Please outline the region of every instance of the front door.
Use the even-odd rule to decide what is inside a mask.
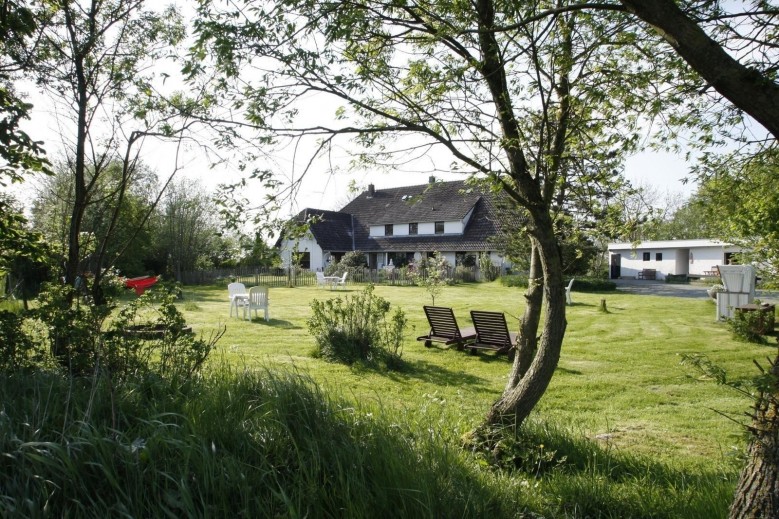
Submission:
[[[619,279],[621,276],[621,254],[612,254],[610,258],[610,279]]]

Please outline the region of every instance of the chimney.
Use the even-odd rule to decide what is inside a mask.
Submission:
[[[375,194],[375,187],[373,184],[369,184],[368,187],[368,198],[373,198]]]
[[[431,175],[429,178],[429,184],[434,184],[436,180],[435,178],[436,177]]]

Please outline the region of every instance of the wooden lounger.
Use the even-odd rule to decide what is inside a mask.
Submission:
[[[516,349],[517,334],[509,332],[504,313],[499,312],[483,311],[472,310],[470,313],[476,332],[476,340],[466,345],[470,352],[475,354],[480,349],[494,351],[499,354],[506,353],[512,360]]]
[[[476,336],[475,330],[471,328],[460,329],[458,325],[452,309],[446,307],[424,306],[423,308],[430,326],[430,331],[427,335],[419,336],[416,340],[423,341],[426,347],[431,347],[433,342],[441,342],[448,346],[453,344],[457,345],[458,349],[462,349],[464,344],[474,340]]]

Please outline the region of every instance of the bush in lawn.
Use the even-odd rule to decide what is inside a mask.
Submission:
[[[180,289],[176,289],[169,292],[148,292],[134,300],[120,310],[102,340],[99,351],[103,369],[109,370],[114,378],[125,379],[135,378],[148,372],[154,373],[164,379],[177,383],[185,382],[200,370],[218,341],[224,333],[224,328],[212,334],[208,339],[196,337],[187,326],[183,316],[174,304]]]
[[[509,287],[514,287],[527,288],[528,284],[528,276],[525,274],[513,274],[509,275],[501,276],[500,280],[503,285]]]
[[[188,328],[183,317],[174,304],[179,289],[175,287],[170,291],[152,290],[133,300],[110,319],[115,306],[112,292],[106,291],[107,303],[102,305],[82,301],[70,286],[57,283],[46,285],[39,297],[39,307],[30,313],[29,325],[36,323],[48,331],[37,344],[28,330],[22,328],[21,322],[4,318],[0,334],[13,333],[15,342],[2,350],[0,363],[22,367],[22,360],[40,362],[41,353],[48,350],[44,357],[53,359],[75,376],[105,375],[116,381],[143,377],[150,374],[178,383],[186,382],[200,369],[224,331],[217,332],[207,339],[195,337]]]
[[[309,330],[316,340],[317,348],[316,355],[330,361],[341,362],[351,364],[359,360],[365,361],[384,360],[389,368],[397,365],[401,358],[403,335],[408,320],[401,309],[396,309],[388,323],[387,316],[390,310],[390,302],[374,294],[374,288],[371,284],[359,294],[352,297],[336,298],[323,301],[315,300],[311,303],[313,314],[307,322]]]
[[[737,310],[732,318],[728,319],[727,322],[735,336],[745,341],[760,344],[766,344],[765,334],[773,331],[775,324],[775,314],[771,311],[739,311]],[[756,299],[756,303],[760,308],[760,302]]]

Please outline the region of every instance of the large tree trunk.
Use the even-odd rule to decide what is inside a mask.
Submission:
[[[672,0],[620,0],[627,10],[655,28],[659,33],[691,67],[717,91],[737,107],[750,115],[767,129],[775,138],[779,138],[779,85],[755,70],[742,65],[713,40],[692,20],[680,10],[676,2]]]
[[[505,390],[507,391],[515,387],[519,381],[527,372],[536,354],[538,347],[538,329],[540,321],[543,298],[543,273],[537,245],[533,242],[531,253],[531,258],[528,279],[528,288],[525,295],[526,305],[524,313],[520,323],[517,351]]]
[[[481,52],[479,70],[490,90],[503,134],[502,147],[510,165],[511,183],[502,182],[507,194],[527,210],[530,218],[530,233],[540,258],[544,281],[545,323],[538,350],[527,372],[516,385],[508,385],[500,399],[492,406],[483,425],[488,428],[493,425],[509,423],[519,426],[533,409],[547,389],[558,363],[566,325],[565,316],[565,301],[559,245],[556,238],[548,200],[544,198],[541,178],[528,172],[528,164],[519,143],[523,141],[513,107],[500,47],[495,36],[495,8],[492,0],[477,0],[475,5],[479,22],[479,45]],[[529,300],[530,312],[541,312],[542,300]]]
[[[548,387],[558,363],[566,327],[564,286],[562,276],[562,268],[558,245],[553,230],[551,219],[547,214],[534,215],[535,228],[534,236],[537,241],[544,275],[544,326],[538,350],[527,372],[515,386],[507,387],[500,399],[492,406],[485,420],[485,426],[508,424],[519,426],[529,415]]]
[[[730,519],[771,519],[779,517],[779,364],[778,356],[770,372],[773,377],[773,387],[771,392],[762,393],[757,400],[753,417],[753,424],[750,430],[752,437],[748,450],[748,461],[740,476],[730,514]]]

